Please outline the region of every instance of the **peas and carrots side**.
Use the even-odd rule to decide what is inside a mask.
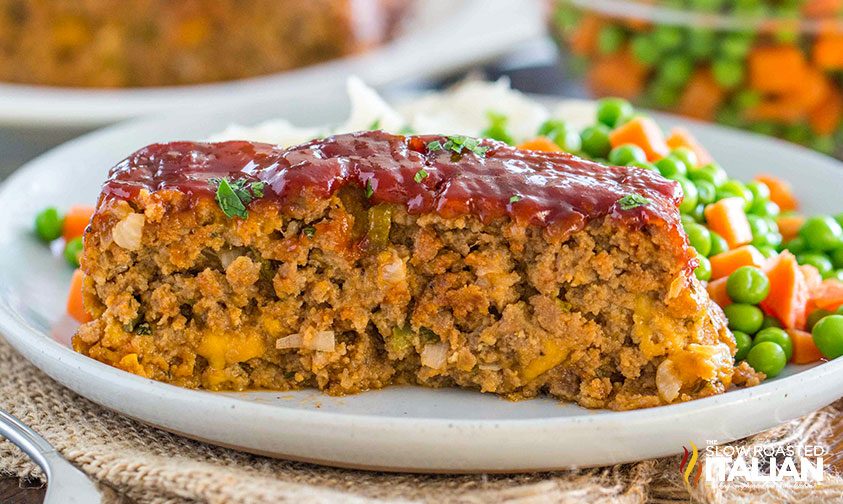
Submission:
[[[644,106],[672,111],[700,119],[717,122],[783,138],[831,154],[843,133],[843,29],[839,21],[843,4],[821,0],[751,0],[732,2],[721,0],[664,0],[652,3],[666,15],[657,22],[630,14],[615,14],[592,11],[582,3],[569,0],[556,0],[552,25],[559,41],[568,51],[571,74],[581,73],[590,92],[596,96],[621,96]],[[722,16],[732,23],[722,27],[710,22],[713,16]],[[818,22],[817,30],[801,30],[803,23]]]
[[[525,150],[564,151],[605,163],[656,171],[679,184],[685,197],[679,206],[683,228],[699,262],[694,275],[705,284],[711,299],[723,308],[736,342],[736,361],[743,361],[772,378],[780,374],[788,362],[804,364],[843,356],[843,213],[835,217],[820,215],[804,217],[796,213],[798,203],[787,182],[765,174],[745,183],[729,177],[687,130],[675,129],[666,137],[653,120],[636,112],[627,100],[614,98],[598,101],[596,122],[580,131],[561,119],[550,119],[539,127],[536,136],[525,140],[517,146]],[[76,268],[83,243],[81,236],[94,211],[93,207],[73,207],[63,217],[55,208],[47,208],[35,217],[35,233],[43,242],[64,241],[64,257]],[[87,321],[81,294],[82,275],[76,270],[68,302],[68,313],[79,321]],[[507,128],[507,117],[489,112],[489,126],[485,133],[507,143],[516,143]]]
[[[806,364],[843,355],[843,214],[836,217],[821,215],[804,217],[796,213],[798,203],[788,183],[773,176],[761,175],[746,183],[731,178],[686,130],[678,129],[665,136],[654,121],[637,113],[628,101],[616,97],[598,101],[596,123],[581,130],[579,142],[570,139],[572,127],[557,119],[546,122],[536,136],[518,146],[527,149],[569,152],[598,161],[658,171],[663,177],[677,181],[685,194],[679,208],[688,241],[698,254],[699,264],[694,274],[706,284],[710,297],[723,308],[737,344],[736,360],[746,362],[769,377],[778,376],[788,362]]]

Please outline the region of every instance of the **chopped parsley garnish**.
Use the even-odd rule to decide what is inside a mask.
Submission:
[[[134,333],[140,335],[148,335],[152,334],[152,330],[148,322],[143,322],[134,327]]]
[[[381,128],[381,118],[377,118],[369,125],[368,130],[377,130]]]
[[[449,150],[457,154],[462,154],[464,150],[472,152],[478,156],[484,157],[489,148],[479,145],[479,141],[475,138],[459,135],[448,136],[447,141],[443,144],[438,140],[434,140],[427,144],[427,149],[430,151]]]
[[[399,134],[406,135],[410,135],[416,132],[415,131],[410,125],[403,125],[398,132]]]
[[[514,195],[509,198],[509,202],[510,204],[515,203],[521,200],[523,196],[515,194],[517,195]]]
[[[374,190],[371,183],[371,180],[367,180],[365,190],[365,194],[366,198],[371,198],[374,192]]]
[[[243,178],[230,181],[228,178],[212,178],[208,180],[211,186],[216,188],[216,192],[215,199],[223,212],[227,217],[231,218],[235,216],[245,219],[249,216],[246,207],[252,200],[264,197],[265,182],[260,181],[250,182]]]
[[[648,205],[652,202],[650,199],[640,195],[641,194],[634,193],[633,194],[629,194],[619,199],[618,203],[621,209],[626,210],[630,210],[639,207]]]
[[[305,235],[309,238],[313,238],[314,234],[315,235],[316,231],[315,227],[309,226],[302,228],[303,235],[304,234]]]
[[[422,168],[417,171],[414,176],[414,180],[416,183],[420,183],[429,176],[428,172]]]
[[[442,150],[442,145],[440,141],[436,140],[432,141],[427,144],[427,149],[430,151],[437,151]]]

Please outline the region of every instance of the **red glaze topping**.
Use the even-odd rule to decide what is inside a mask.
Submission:
[[[481,140],[480,145],[489,148],[485,155],[466,150],[458,154],[448,150],[430,150],[427,145],[435,139],[444,144],[448,137],[434,136],[407,137],[376,131],[332,136],[289,148],[242,141],[215,143],[178,142],[152,145],[138,151],[112,169],[103,189],[101,202],[113,199],[132,200],[142,188],[149,191],[176,190],[193,197],[214,197],[215,189],[209,182],[210,178],[226,177],[266,182],[265,196],[251,204],[266,201],[276,202],[281,208],[306,193],[318,198],[326,198],[347,184],[372,189],[370,202],[404,205],[411,214],[436,213],[445,218],[474,215],[486,223],[508,216],[519,223],[552,228],[564,235],[583,228],[588,221],[610,215],[635,227],[653,223],[678,230],[680,226],[677,206],[682,196],[679,184],[662,178],[657,172],[631,167],[608,167],[567,154],[520,150],[492,140]],[[651,200],[645,205],[625,209],[618,201],[633,193]],[[416,176],[422,168],[427,175]]]

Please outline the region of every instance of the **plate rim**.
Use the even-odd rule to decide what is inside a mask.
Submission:
[[[333,427],[339,424],[354,425],[359,429],[401,435],[410,425],[415,431],[420,428],[443,435],[448,433],[460,435],[466,431],[486,434],[504,431],[511,437],[513,432],[522,438],[551,430],[561,429],[586,431],[597,423],[603,428],[666,424],[659,417],[678,419],[704,416],[712,411],[725,411],[750,403],[774,402],[786,381],[789,389],[797,388],[801,382],[816,383],[831,375],[843,375],[843,359],[799,371],[792,375],[752,387],[678,404],[622,412],[598,410],[592,415],[497,420],[383,416],[289,408],[273,404],[264,404],[226,395],[218,395],[213,402],[205,400],[210,392],[186,389],[133,375],[81,355],[26,322],[22,316],[14,311],[0,286],[0,332],[5,340],[43,372],[75,392],[107,408],[187,437],[201,437],[212,443],[220,441],[181,431],[172,424],[150,422],[148,418],[109,405],[107,400],[79,390],[79,384],[70,383],[69,374],[80,373],[107,383],[109,389],[131,390],[175,402],[187,402],[220,411],[232,408],[256,412],[265,418],[270,417],[277,421],[292,421],[303,424]],[[51,150],[24,165],[0,185],[0,199],[30,177],[49,172],[51,158],[95,144],[100,137],[127,133],[136,128],[161,121],[165,115],[120,124],[85,135]],[[824,156],[786,143],[787,148],[798,150],[801,155],[822,158],[829,168],[840,169],[843,165]],[[468,464],[468,471],[510,471],[514,468],[476,467]],[[322,463],[345,466],[361,466],[347,460],[318,460]],[[547,105],[558,105],[565,100],[557,97],[538,97]],[[720,440],[726,442],[758,432],[755,427],[747,427],[742,435]],[[0,219],[0,228],[16,229],[13,219]],[[812,401],[809,394],[801,400],[819,407],[834,400]],[[521,465],[516,470],[543,470],[553,468],[541,463],[537,468],[528,468]],[[705,124],[739,136],[751,134]],[[57,362],[62,372],[43,364],[47,359]],[[296,454],[275,454],[286,458],[307,459]],[[411,470],[438,470],[421,464]],[[460,467],[446,467],[445,472],[461,471]],[[773,138],[757,137],[765,142],[775,142]],[[670,455],[662,450],[650,456]],[[498,443],[499,437],[484,443]],[[681,119],[686,125],[694,122]],[[620,461],[626,462],[639,459],[634,458]],[[385,471],[391,467],[377,467]],[[780,423],[780,419],[767,427]],[[795,397],[790,401],[801,401]],[[250,448],[239,446],[246,451]]]

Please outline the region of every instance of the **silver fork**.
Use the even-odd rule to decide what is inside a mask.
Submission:
[[[46,440],[7,412],[0,410],[0,436],[4,437],[21,449],[27,455],[43,470],[47,477],[48,483],[44,504],[66,503],[71,504],[94,504],[102,502],[102,496],[88,477],[60,455]]]

